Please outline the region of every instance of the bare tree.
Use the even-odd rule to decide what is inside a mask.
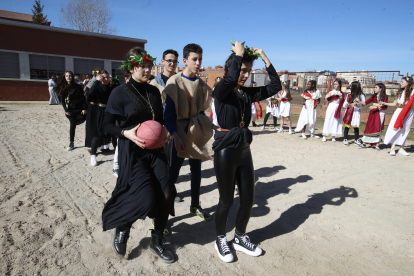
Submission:
[[[109,9],[105,0],[70,0],[61,6],[60,20],[61,26],[67,28],[76,30],[100,33],[105,34],[115,34],[118,29],[108,26],[112,18],[112,13],[110,9]]]

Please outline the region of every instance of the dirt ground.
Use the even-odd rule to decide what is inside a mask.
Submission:
[[[256,181],[255,203],[248,227],[248,233],[252,242],[258,243],[265,252],[261,257],[253,257],[237,252],[235,262],[227,264],[221,261],[214,250],[215,230],[214,216],[211,221],[203,221],[189,214],[190,194],[190,179],[188,162],[183,165],[177,186],[182,202],[176,204],[176,217],[170,218],[169,225],[173,234],[166,237],[167,247],[175,254],[176,262],[170,265],[160,262],[148,252],[151,224],[149,220],[134,222],[125,258],[115,258],[110,245],[110,233],[102,231],[101,212],[115,185],[116,179],[112,176],[113,154],[98,154],[98,167],[91,167],[89,155],[83,145],[85,133],[83,124],[76,129],[75,150],[66,152],[69,140],[69,122],[65,117],[61,106],[50,106],[45,103],[20,104],[0,102],[0,221],[0,275],[414,275],[414,186],[411,178],[414,164],[414,146],[406,147],[411,156],[388,156],[389,147],[382,146],[381,152],[370,149],[360,150],[354,145],[344,147],[341,141],[322,143],[320,139],[303,140],[298,134],[292,135],[254,128],[254,138],[251,148],[255,165]],[[201,206],[213,215],[219,198],[212,161],[204,161],[202,167]],[[227,227],[229,239],[233,237],[236,214],[239,200],[236,194]]]

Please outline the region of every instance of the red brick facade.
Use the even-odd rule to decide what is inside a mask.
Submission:
[[[11,80],[0,80],[0,101],[49,101],[48,82],[46,81],[33,81]]]
[[[144,48],[146,44],[131,41],[70,33],[56,31],[57,27],[49,30],[24,27],[2,24],[0,30],[0,36],[7,39],[0,39],[0,49],[19,51],[40,53],[57,55],[105,59],[118,60],[122,60],[129,49],[135,46]]]

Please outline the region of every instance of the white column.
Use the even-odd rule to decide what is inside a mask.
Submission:
[[[65,57],[65,71],[70,71],[74,72],[74,58],[72,57]]]
[[[24,52],[19,52],[19,63],[20,75],[20,79],[30,79],[30,69],[29,54]]]
[[[112,74],[112,64],[111,60],[104,60],[104,70],[106,70],[111,76]]]

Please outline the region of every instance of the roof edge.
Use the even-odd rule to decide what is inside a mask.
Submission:
[[[91,32],[81,31],[62,28],[48,26],[40,25],[41,24],[28,23],[17,21],[12,20],[0,19],[0,24],[17,26],[22,27],[32,28],[50,31],[61,32],[81,35],[98,37],[103,38],[130,41],[143,43],[147,43],[147,40],[143,39],[130,38],[126,37],[112,35],[95,33]]]

